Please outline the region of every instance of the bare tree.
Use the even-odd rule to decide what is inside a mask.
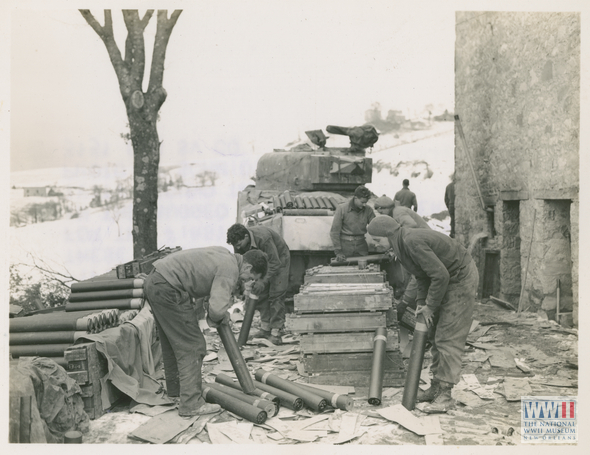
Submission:
[[[109,212],[112,218],[115,222],[117,226],[118,236],[119,237],[121,236],[120,227],[120,220],[122,213],[122,209],[124,205],[122,200],[117,192],[113,193],[108,202],[105,203],[105,206]]]
[[[168,94],[163,87],[163,79],[165,55],[170,36],[182,10],[175,10],[168,19],[167,10],[157,10],[157,26],[147,92],[142,92],[142,86],[145,64],[145,49],[143,33],[155,10],[148,10],[141,19],[137,10],[122,10],[127,33],[124,59],[114,39],[112,18],[110,9],[104,11],[105,26],[100,25],[89,10],[79,10],[83,17],[103,41],[118,79],[121,94],[126,108],[134,154],[133,237],[134,258],[139,258],[157,250],[157,222],[158,172],[160,156],[160,143],[157,130],[158,113]]]

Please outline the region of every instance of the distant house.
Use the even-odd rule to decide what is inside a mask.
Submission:
[[[454,121],[454,114],[448,112],[448,110],[445,110],[443,114],[436,116],[434,116],[434,120],[437,121]]]
[[[25,187],[23,188],[24,192],[24,197],[32,197],[39,196],[44,197],[48,196],[47,187]]]

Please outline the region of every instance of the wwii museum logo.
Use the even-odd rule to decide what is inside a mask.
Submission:
[[[577,443],[577,397],[540,397],[522,397],[521,432],[521,442],[526,443]]]

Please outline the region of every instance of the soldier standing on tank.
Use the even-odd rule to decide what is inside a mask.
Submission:
[[[355,189],[353,198],[349,201],[339,205],[336,209],[333,219],[330,234],[336,257],[336,260],[340,262],[345,261],[347,257],[362,256],[368,255],[368,246],[365,236],[367,232],[367,226],[375,216],[374,210],[366,204],[371,196],[371,192],[364,186],[360,186]]]
[[[288,246],[278,233],[272,229],[265,226],[253,226],[248,228],[241,224],[234,224],[227,230],[227,243],[232,245],[236,253],[242,254],[253,249],[259,249],[268,255],[268,270],[264,278],[257,280],[250,291],[258,297],[256,308],[260,311],[261,329],[253,336],[267,339],[276,345],[282,343],[281,333],[285,322],[285,298],[288,287],[290,264],[290,252]]]

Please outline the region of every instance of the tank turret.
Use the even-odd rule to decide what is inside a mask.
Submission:
[[[355,127],[327,126],[326,131],[331,134],[349,136],[350,147],[326,147],[327,137],[322,130],[306,131],[309,142],[298,144],[288,149],[276,149],[272,152],[264,154],[258,161],[254,186],[249,186],[238,194],[237,222],[247,225],[262,224],[274,229],[283,237],[291,252],[290,284],[294,293],[302,283],[306,268],[328,263],[333,254],[333,246],[329,235],[336,207],[350,200],[356,187],[372,182],[372,159],[366,156],[366,149],[373,146],[378,139],[378,134],[374,127],[366,125]],[[382,252],[379,246],[370,244],[370,252]]]
[[[372,146],[378,139],[378,134],[374,127],[366,125],[359,127],[347,127],[329,126],[325,129],[332,134],[347,135],[350,139],[350,147],[346,148],[325,147],[326,137],[321,130],[306,131],[306,134],[316,149],[308,144],[300,145],[289,150],[277,149],[262,156],[258,163],[256,173],[256,187],[260,190],[327,191],[353,191],[358,186],[371,182],[372,172],[372,159],[365,157],[365,149]]]

